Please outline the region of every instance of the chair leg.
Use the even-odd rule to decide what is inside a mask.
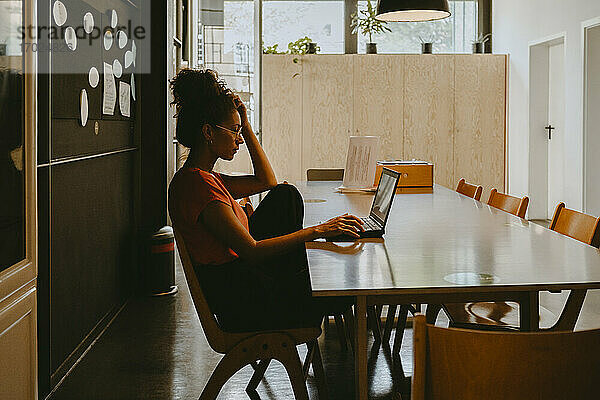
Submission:
[[[312,364],[320,400],[328,400],[328,392],[325,374],[320,350],[319,345],[316,339],[314,341],[314,348],[313,353]]]
[[[374,335],[375,345],[381,343],[381,339],[380,320],[378,317],[377,311],[375,307],[371,306],[372,307],[367,307],[367,317]]]
[[[222,358],[212,374],[203,390],[199,400],[215,400],[223,386],[229,379],[234,374],[241,368],[249,363],[248,361],[242,358],[238,358],[236,352],[231,351]]]
[[[297,400],[308,400],[307,390],[302,374],[302,368],[295,342],[289,335],[282,333],[257,334],[256,335],[243,340],[231,349],[221,360],[213,372],[200,396],[200,400],[215,400],[224,384],[240,369],[256,360],[277,359],[282,363],[288,372]],[[256,369],[260,368],[263,363],[261,362]]]
[[[388,311],[387,313],[383,336],[383,343],[384,343],[388,344],[390,339],[392,330],[394,325],[396,312],[397,310],[397,305],[393,304],[395,305],[388,305]]]
[[[584,290],[571,290],[569,295],[557,322],[549,329],[543,329],[546,331],[573,331],[577,321],[586,296],[587,290],[583,289]]]
[[[292,345],[288,350],[279,354],[275,358],[283,364],[289,377],[296,400],[309,400],[306,383],[304,379],[301,362],[295,345]]]
[[[346,329],[347,329],[348,334],[350,341],[351,346],[354,352],[354,348],[355,342],[354,335],[356,327],[355,328],[355,323],[353,311],[351,307],[349,307],[343,314]]]
[[[435,324],[435,323],[437,319],[438,315],[442,308],[442,305],[438,304],[429,304],[427,305],[426,314],[426,320],[428,324]]]
[[[334,316],[337,330],[338,338],[340,345],[341,350],[345,352],[346,350],[347,352],[347,345],[346,336],[343,319],[341,314],[337,314]]]
[[[399,355],[402,343],[404,331],[406,325],[408,314],[409,307],[406,305],[401,305],[397,320],[396,331],[393,347],[393,355]]]
[[[264,359],[259,362],[255,368],[254,372],[246,388],[246,392],[250,394],[250,392],[255,392],[267,369],[272,359]]]
[[[307,343],[307,352],[304,363],[302,368],[303,370],[303,376],[305,381],[307,380],[310,368],[312,362],[315,349],[314,345],[314,341],[311,341]]]

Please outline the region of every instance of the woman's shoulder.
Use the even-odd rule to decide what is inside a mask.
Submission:
[[[222,180],[219,174],[209,172],[196,168],[181,167],[175,174],[171,181],[169,188],[172,193],[182,190],[187,192],[192,191],[226,191],[222,184]]]

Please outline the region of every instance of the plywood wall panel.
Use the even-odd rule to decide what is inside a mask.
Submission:
[[[484,193],[481,199],[487,199],[492,186],[504,192],[505,146],[506,55],[456,55],[455,59],[456,81],[455,104],[455,124],[454,143],[455,149],[454,172],[457,179],[464,177],[468,181],[484,186]]]
[[[353,59],[353,98],[354,134],[362,136],[374,135],[380,137],[380,144],[379,159],[403,159],[403,144],[404,140],[403,121],[404,98],[403,94],[404,82],[404,55],[355,55]]]
[[[279,181],[287,180],[291,182],[305,179],[305,173],[302,168],[302,66],[300,62],[294,64],[293,59],[300,57],[289,55],[269,55],[263,56],[262,103],[262,141],[264,149],[273,167]]]
[[[453,131],[454,127],[454,56],[448,55],[406,55],[405,60],[404,89],[404,159],[420,159],[434,163],[434,182],[450,188],[455,186],[454,167]]]
[[[302,112],[303,126],[302,167],[304,171],[309,168],[344,168],[349,139],[353,131],[353,60],[355,56],[351,55],[309,55],[301,57],[303,90],[302,101]]]

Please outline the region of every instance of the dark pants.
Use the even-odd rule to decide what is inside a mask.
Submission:
[[[233,332],[318,326],[324,314],[344,311],[351,303],[346,299],[329,300],[312,298],[306,253],[303,243],[296,248],[282,255],[275,256],[259,262],[251,262],[241,259],[217,266],[200,265],[196,267],[196,272],[210,307],[224,330]],[[249,219],[250,232],[255,240],[262,240],[295,232],[303,228],[304,207],[301,195],[293,185],[281,184],[270,190]]]

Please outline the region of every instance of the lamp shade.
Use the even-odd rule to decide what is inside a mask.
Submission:
[[[378,0],[376,11],[376,19],[391,22],[405,22],[428,21],[436,20],[446,18],[450,16],[449,6],[447,0]]]

